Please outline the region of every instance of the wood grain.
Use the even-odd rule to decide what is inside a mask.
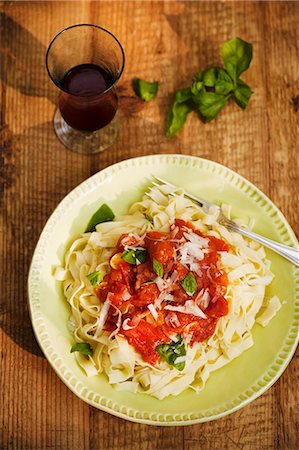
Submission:
[[[299,94],[299,2],[175,2],[149,1],[69,2],[1,2],[1,45],[0,213],[1,302],[0,449],[145,449],[204,449],[298,449],[299,436],[298,429],[298,351],[280,379],[265,394],[243,409],[221,420],[187,427],[162,428],[130,423],[89,407],[70,392],[58,378],[41,353],[33,335],[27,309],[26,282],[31,257],[39,235],[47,219],[57,204],[72,188],[95,172],[118,161],[131,157],[156,153],[183,153],[205,157],[229,166],[261,188],[282,210],[295,232],[299,236],[298,143],[298,116],[291,99]],[[117,141],[109,150],[95,156],[82,156],[67,150],[58,142],[53,131],[52,120],[57,94],[47,75],[44,64],[45,50],[52,37],[64,27],[80,22],[100,24],[113,32],[125,46],[126,68],[119,87],[122,119],[122,128]],[[243,77],[255,92],[245,113],[232,104],[213,123],[203,125],[194,114],[176,139],[165,138],[165,117],[173,91],[188,84],[194,73],[209,64],[219,62],[219,47],[222,42],[237,35],[253,43],[254,59],[251,68]],[[135,98],[130,85],[134,77],[161,80],[157,101],[145,105]]]

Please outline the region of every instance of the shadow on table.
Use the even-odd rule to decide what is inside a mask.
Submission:
[[[25,95],[41,97],[45,97],[54,103],[58,95],[52,87],[46,70],[45,61],[46,47],[28,31],[3,12],[0,15],[0,27],[1,31],[0,50],[0,57],[1,61],[0,70],[0,76],[3,82],[19,91]]]
[[[1,177],[6,175],[6,165],[11,168],[14,175],[9,184],[5,182],[3,192],[0,192],[2,201],[0,213],[3,219],[3,241],[1,260],[3,279],[0,294],[0,327],[9,338],[26,351],[38,356],[43,355],[35,339],[29,315],[27,300],[27,278],[34,249],[40,234],[48,217],[57,204],[72,186],[67,185],[65,173],[54,174],[50,171],[41,175],[40,170],[45,167],[45,161],[52,157],[59,161],[59,154],[63,155],[62,159],[64,166],[75,161],[72,179],[68,182],[76,184],[74,180],[83,178],[80,172],[76,174],[76,169],[80,170],[78,162],[81,156],[68,151],[62,152],[63,148],[58,142],[54,133],[52,123],[48,122],[26,129],[21,135],[13,135],[6,126],[6,134],[2,142],[5,152],[4,164],[0,167]],[[44,162],[42,166],[36,164],[39,160]],[[20,154],[22,158],[22,167],[20,163]],[[86,171],[90,171],[87,166]]]
[[[26,244],[24,247],[22,228],[27,214],[26,205],[19,199],[23,197],[20,186],[17,186],[17,179],[22,168],[16,164],[18,150],[14,147],[14,143],[23,136],[14,136],[5,123],[5,109],[0,126],[0,213],[3,214],[2,247],[3,254],[1,271],[3,276],[0,295],[1,299],[0,306],[0,327],[13,341],[26,350],[38,356],[43,356],[34,336],[28,314],[26,299],[26,284],[28,261]],[[48,92],[46,82],[46,74],[44,70],[44,48],[38,40],[5,14],[0,12],[0,78],[6,84],[18,90],[23,94],[34,96],[45,96],[52,101],[50,91]],[[9,199],[5,205],[5,197]]]
[[[0,169],[1,181],[4,185],[0,193],[0,212],[3,219],[3,235],[5,232],[5,239],[3,243],[1,263],[3,268],[3,282],[0,293],[0,329],[20,347],[26,351],[38,356],[43,356],[34,335],[29,315],[27,300],[27,277],[34,248],[46,218],[43,210],[45,201],[43,189],[37,187],[36,173],[39,169],[33,163],[31,168],[29,162],[38,152],[42,151],[42,147],[52,132],[52,123],[48,122],[28,129],[22,135],[13,135],[5,124],[1,142],[1,156],[4,156]],[[9,167],[13,175],[8,181],[7,175]],[[22,155],[22,166],[20,168],[19,155]],[[33,152],[30,143],[36,148]],[[55,198],[55,193],[48,194]],[[51,202],[49,208],[51,213]]]

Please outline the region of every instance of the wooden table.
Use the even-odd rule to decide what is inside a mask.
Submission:
[[[298,161],[298,114],[294,98],[299,95],[299,2],[128,2],[124,1],[96,2],[8,2],[1,2],[1,154],[0,158],[1,256],[1,386],[0,409],[1,449],[189,449],[299,449],[298,416],[298,351],[282,376],[270,390],[245,408],[218,421],[186,427],[162,428],[131,423],[97,410],[80,401],[58,378],[40,351],[32,332],[26,301],[26,280],[31,257],[39,235],[47,219],[59,201],[77,184],[101,169],[126,158],[157,153],[179,153],[196,155],[220,162],[246,177],[266,193],[283,212],[298,236],[299,232]],[[52,121],[57,92],[46,74],[44,61],[46,48],[52,37],[64,27],[80,22],[100,24],[115,33],[123,44],[126,56],[126,68],[120,84],[122,127],[118,140],[108,151],[92,156],[83,156],[65,149],[54,136]],[[238,35],[254,45],[254,61],[244,78],[253,89],[254,94],[247,110],[243,112],[234,105],[227,106],[215,122],[203,125],[194,114],[176,139],[165,137],[165,116],[173,91],[188,84],[194,73],[207,65],[219,62],[219,49],[222,42]],[[145,105],[135,98],[130,84],[134,77],[161,81],[157,101]]]

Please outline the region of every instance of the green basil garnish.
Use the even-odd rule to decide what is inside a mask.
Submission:
[[[184,369],[185,365],[185,361],[177,363],[176,362],[177,358],[181,357],[186,355],[186,350],[183,339],[179,334],[178,337],[177,335],[178,340],[177,342],[171,341],[172,342],[166,344],[162,344],[156,347],[155,351],[161,355],[167,362],[170,365],[174,366],[177,370],[181,371]]]
[[[250,98],[252,94],[252,91],[249,86],[240,79],[238,79],[237,84],[237,86],[233,93],[233,98],[236,103],[243,109],[245,109],[246,108]]]
[[[92,232],[96,230],[96,225],[97,225],[104,222],[112,221],[116,217],[111,209],[107,204],[103,204],[93,215],[90,220],[85,231],[86,232]]]
[[[149,101],[153,100],[156,96],[158,92],[158,87],[159,83],[157,82],[150,82],[140,79],[135,79],[133,82],[133,87],[135,91],[135,92],[141,99],[145,101]]]
[[[226,95],[230,93],[234,88],[234,85],[232,80],[225,70],[221,68],[218,68],[217,76],[217,80],[215,86],[215,93],[218,94]]]
[[[189,272],[181,282],[181,285],[185,291],[188,295],[192,296],[196,293],[197,287],[197,283],[195,277],[192,272]]]
[[[86,277],[90,282],[93,287],[94,287],[99,284],[103,281],[102,273],[100,271],[96,271],[87,275]]]
[[[222,44],[221,49],[221,55],[224,62],[225,68],[228,73],[236,86],[237,80],[242,73],[247,70],[251,62],[253,53],[252,45],[239,38],[235,38]]]
[[[89,343],[75,343],[71,348],[70,352],[79,352],[85,355],[91,356],[93,354],[93,350]]]
[[[194,102],[202,116],[203,116],[206,123],[214,119],[215,117],[221,110],[225,105],[229,97],[211,92],[207,92],[204,87],[194,99]]]
[[[144,263],[147,259],[148,255],[147,250],[134,249],[130,249],[123,252],[121,258],[125,261],[130,264],[136,265],[139,261],[139,263]]]
[[[205,69],[202,75],[202,81],[205,87],[214,87],[217,81],[218,71],[219,70],[215,67],[210,67],[212,68]]]
[[[185,88],[179,90],[174,94],[172,102],[168,112],[167,119],[167,123],[166,127],[167,129],[167,136],[174,136],[184,125],[186,121],[188,115],[194,107],[192,100],[192,95],[191,88]]]
[[[154,258],[153,259],[153,268],[154,272],[158,275],[157,276],[162,278],[164,273],[164,270],[162,265],[159,261]]]

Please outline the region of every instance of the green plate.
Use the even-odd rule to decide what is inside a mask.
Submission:
[[[226,366],[211,374],[204,390],[198,394],[188,389],[177,397],[171,396],[161,401],[146,395],[115,391],[109,384],[105,375],[88,378],[78,366],[70,349],[73,339],[67,328],[69,308],[62,295],[61,284],[55,281],[52,274],[55,267],[62,264],[64,253],[71,240],[84,230],[91,216],[104,201],[117,213],[125,213],[132,203],[140,199],[153,179],[151,175],[161,176],[193,193],[215,202],[231,203],[233,215],[247,219],[255,218],[254,231],[284,244],[298,246],[295,236],[283,215],[271,201],[251,183],[232,171],[214,162],[190,156],[176,155],[156,155],[126,160],[101,171],[85,181],[66,196],[50,217],[41,235],[33,257],[28,280],[29,305],[34,332],[42,350],[61,380],[81,399],[93,406],[120,417],[133,421],[156,425],[185,425],[212,420],[222,417],[244,406],[259,396],[275,382],[286,368],[298,344],[299,304],[299,272],[292,264],[270,250],[266,253],[272,264],[271,268],[276,277],[267,291],[267,295],[278,295],[283,303],[282,307],[266,328],[256,325],[253,329],[254,346]]]

